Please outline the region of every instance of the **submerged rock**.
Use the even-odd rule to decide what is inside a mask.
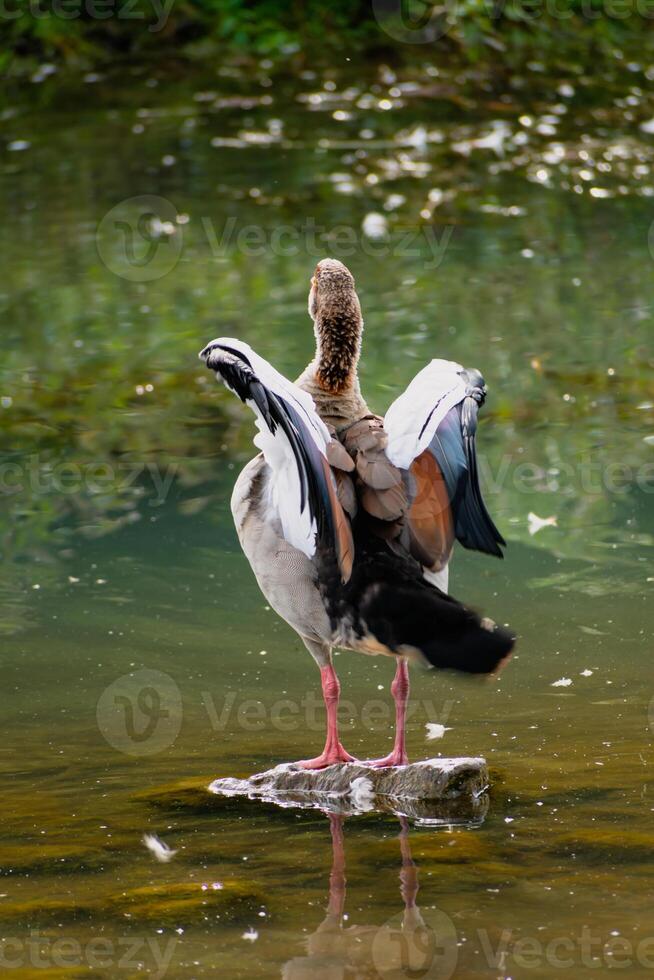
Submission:
[[[106,849],[81,842],[65,843],[58,841],[54,843],[28,842],[4,846],[0,863],[0,876],[37,874],[59,876],[66,874],[101,871],[111,862],[112,857]]]
[[[83,920],[115,918],[122,922],[128,920],[133,923],[155,923],[162,926],[180,927],[217,919],[228,922],[250,922],[265,900],[265,896],[259,886],[241,878],[225,878],[218,880],[209,874],[204,881],[177,881],[131,888],[99,898],[78,901],[71,896],[52,898],[45,896],[27,901],[3,902],[1,912],[3,921],[38,927],[49,923],[78,922]]]
[[[134,799],[158,808],[199,813],[216,810],[216,798],[208,792],[206,778],[195,777],[155,787],[150,787],[135,794]]]
[[[211,880],[202,883],[196,882],[173,883],[135,888],[109,898],[104,905],[105,914],[127,917],[133,922],[151,922],[166,926],[183,926],[217,918],[226,921],[248,921],[264,901],[264,896],[258,887],[242,881],[228,880],[217,882]]]
[[[73,897],[59,898],[51,898],[43,896],[38,898],[25,901],[9,902],[3,901],[1,912],[3,922],[18,923],[22,926],[36,927],[41,924],[53,922],[72,921],[79,921],[92,917],[98,906],[92,902],[77,901]]]
[[[580,857],[606,865],[617,864],[639,864],[651,862],[652,838],[651,833],[628,829],[620,825],[619,829],[595,827],[591,828],[581,828],[575,832],[563,833],[554,837],[550,845],[551,852],[562,857]]]

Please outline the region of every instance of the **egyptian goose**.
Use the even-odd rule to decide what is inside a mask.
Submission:
[[[391,690],[396,706],[395,744],[391,754],[369,764],[387,766],[407,764],[404,728],[409,686],[408,659],[434,667],[481,674],[495,672],[509,656],[516,638],[509,631],[479,616],[448,595],[448,563],[455,538],[465,547],[502,557],[503,539],[484,506],[478,482],[475,442],[478,410],[487,392],[481,374],[449,361],[433,360],[420,372],[382,418],[371,412],[361,394],[357,373],[364,324],[352,274],[339,260],[323,259],[311,279],[309,306],[317,343],[315,358],[293,384],[242,341],[225,337],[210,342],[199,355],[209,369],[255,413],[258,432],[253,442],[261,451],[239,474],[230,503],[240,542],[267,602],[298,634],[320,668],[327,719],[326,745],[319,756],[298,763],[310,769],[354,760],[340,743],[337,717],[340,686],[332,662],[333,647],[396,657],[397,667]]]

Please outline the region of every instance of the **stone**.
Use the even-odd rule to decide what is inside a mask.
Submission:
[[[412,818],[416,823],[428,825],[451,824],[481,824],[487,812],[489,777],[485,759],[464,757],[460,758],[435,758],[397,767],[374,768],[356,762],[336,765],[320,770],[305,770],[295,763],[283,764],[245,779],[223,778],[214,780],[209,787],[209,793],[223,797],[241,796],[276,804],[281,807],[315,808],[344,815],[379,811]]]
[[[219,917],[224,921],[249,923],[264,903],[264,895],[258,886],[247,882],[230,879],[215,882],[209,878],[204,882],[186,881],[144,886],[109,896],[104,905],[104,914],[128,918],[132,921],[157,924],[168,927],[189,926]]]
[[[149,787],[134,794],[134,799],[138,802],[143,802],[154,807],[167,810],[182,810],[187,812],[200,814],[215,811],[216,807],[216,798],[207,791],[207,776],[188,778],[161,786]]]

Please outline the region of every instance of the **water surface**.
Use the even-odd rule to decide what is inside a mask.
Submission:
[[[264,66],[255,77],[224,69],[197,78],[163,79],[144,72],[87,85],[50,81],[19,95],[6,115],[0,194],[8,220],[0,231],[2,268],[0,657],[3,681],[0,923],[6,961],[18,975],[240,977],[541,977],[618,966],[635,977],[654,967],[651,686],[654,390],[652,376],[651,141],[617,111],[542,93],[526,108],[515,93],[476,93],[463,103],[428,75],[402,79],[383,68],[362,78],[334,72],[270,86]],[[518,630],[519,650],[499,681],[415,673],[408,741],[410,756],[483,754],[493,769],[490,808],[481,827],[419,828],[376,813],[330,822],[324,814],[232,800],[209,805],[198,787],[219,775],[243,775],[321,749],[317,670],[294,634],[267,608],[236,542],[227,503],[237,471],[252,453],[248,412],[204,375],[195,354],[214,335],[236,334],[293,378],[313,353],[305,298],[313,265],[323,253],[344,257],[356,275],[366,322],[362,383],[371,407],[382,412],[428,359],[442,355],[482,369],[491,390],[479,436],[487,498],[510,544],[503,563],[458,550],[452,568],[452,593]],[[362,758],[389,751],[391,664],[346,653],[335,660],[343,687],[345,744]],[[173,227],[153,238],[164,275],[148,280],[125,259],[125,237],[99,222],[123,200],[147,193],[171,202]],[[178,854],[157,864],[140,839],[155,832]],[[367,238],[361,225],[371,212],[385,216],[389,237]],[[428,721],[449,727],[442,741],[426,741]],[[557,520],[533,535],[528,514]]]

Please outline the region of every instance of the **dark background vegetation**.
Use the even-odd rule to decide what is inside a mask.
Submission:
[[[484,65],[493,72],[504,73],[535,58],[548,65],[587,66],[596,72],[620,66],[651,48],[654,1],[645,0],[446,0],[442,4],[411,0],[272,0],[170,0],[170,8],[162,23],[150,0],[5,0],[0,17],[0,64],[7,72],[36,59],[96,66],[112,61],[153,55],[181,60],[201,60],[228,52],[246,59],[267,56],[282,62],[305,62],[348,49],[350,55],[389,57],[405,60],[424,54],[424,44],[398,44],[404,25],[418,31],[423,23],[431,22],[435,38],[431,50],[439,59]]]

